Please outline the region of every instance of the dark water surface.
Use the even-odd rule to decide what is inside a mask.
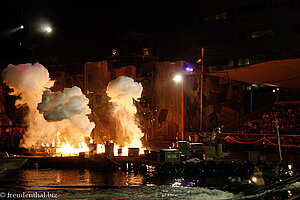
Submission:
[[[39,198],[31,198],[34,199],[42,199],[44,194],[49,200],[53,197],[60,199],[198,199],[202,200],[225,199],[289,199],[291,196],[300,195],[300,182],[295,183],[279,190],[271,190],[258,194],[250,196],[244,196],[242,193],[238,194],[234,194],[224,191],[220,188],[195,187],[193,183],[182,179],[177,179],[170,177],[158,177],[151,173],[139,173],[118,171],[112,172],[108,172],[84,169],[83,170],[75,169],[23,169],[18,171],[8,172],[0,175],[0,198],[5,198],[10,194],[12,199],[12,194],[25,194],[32,194],[40,195]]]

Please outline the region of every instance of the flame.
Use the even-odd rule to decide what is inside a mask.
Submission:
[[[105,153],[105,145],[97,144],[97,152],[98,154]]]
[[[119,144],[114,144],[114,156],[128,156],[128,149],[132,147],[128,145],[123,146],[117,145]],[[101,144],[97,144],[97,152],[98,154],[103,153],[105,153],[105,145]],[[144,150],[146,150],[146,148],[140,148],[139,152],[139,156],[140,155],[144,154]],[[119,149],[121,149],[121,154],[119,154]],[[113,141],[110,142],[113,143]]]
[[[52,143],[52,147],[55,147],[55,139],[53,137]]]
[[[88,153],[89,149],[88,145],[84,142],[79,143],[76,147],[72,144],[68,140],[67,138],[62,136],[61,132],[57,132],[56,139],[52,139],[52,144],[42,142],[42,147],[48,147],[52,146],[56,151],[56,156],[78,156],[80,152]],[[117,144],[114,144],[114,156],[128,156],[128,149],[133,146],[129,145],[121,146]],[[97,152],[98,154],[105,153],[105,145],[101,144],[97,144]],[[139,155],[144,154],[144,152],[145,148],[140,148],[139,153]],[[91,138],[90,142],[91,144],[94,142]],[[121,153],[119,153],[119,149],[121,149]],[[109,142],[113,143],[113,140]]]
[[[78,156],[80,152],[85,152],[85,153],[89,152],[89,149],[86,143],[84,142],[79,143],[78,146],[79,147],[74,147],[74,145],[73,145],[67,141],[67,142],[62,143],[57,149],[56,147],[56,153],[61,155],[64,156]]]
[[[80,152],[83,152],[88,153],[89,151],[88,145],[84,142],[79,143],[76,147],[68,141],[68,139],[62,136],[60,132],[57,132],[56,139],[53,139],[52,142],[51,146],[54,148],[55,148],[56,156],[78,156]],[[50,147],[50,144],[48,143],[44,144],[44,142],[42,142],[42,147]]]
[[[115,145],[114,148],[114,156],[124,156],[128,156],[128,149],[129,147],[128,146],[120,147],[120,145]],[[119,155],[118,151],[119,149],[123,149],[120,151],[122,152],[121,155]]]
[[[143,148],[139,150],[139,155],[141,155],[145,154],[145,150],[147,150]]]

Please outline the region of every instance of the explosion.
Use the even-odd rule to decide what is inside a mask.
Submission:
[[[51,144],[56,147],[57,153],[72,153],[72,147],[75,152],[80,150],[88,151],[86,147],[87,145],[82,143],[96,125],[92,122],[90,122],[87,116],[91,111],[88,105],[88,99],[84,96],[79,88],[75,86],[72,88],[66,88],[61,92],[53,92],[49,89],[54,85],[54,81],[50,79],[48,71],[44,66],[38,63],[33,64],[27,63],[29,64],[12,65],[10,64],[2,73],[2,80],[14,91],[9,94],[19,96],[21,97],[16,102],[16,106],[28,106],[28,112],[25,118],[27,125],[27,130],[21,142],[21,146],[27,148],[34,148],[39,147],[43,144]],[[66,141],[60,142],[59,135]],[[69,149],[70,152],[64,152],[63,149]],[[77,147],[73,146],[77,143]]]
[[[89,121],[87,114],[91,114],[91,110],[88,106],[89,101],[82,92],[80,88],[76,86],[70,88],[66,88],[61,92],[53,92],[50,90],[45,91],[42,97],[42,102],[38,104],[37,108],[39,112],[43,114],[45,120],[50,121],[48,122],[53,123],[59,127],[57,131],[61,132],[70,139],[72,143],[79,144],[83,141],[85,137],[89,137],[90,134],[95,125],[94,123]]]
[[[134,104],[134,100],[138,101],[141,96],[143,87],[142,87],[141,83],[134,82],[132,78],[124,76],[121,76],[116,79],[110,82],[107,87],[107,94],[110,98],[110,102],[113,102],[114,106],[114,110],[113,113],[116,118],[119,122],[121,130],[116,134],[118,134],[117,143],[123,146],[126,145],[133,147],[142,147],[141,139],[143,136],[143,134],[137,123],[135,116],[137,110]]]
[[[85,141],[89,137],[91,132],[95,126],[94,122],[90,122],[87,115],[91,114],[91,110],[88,106],[89,101],[82,92],[79,87],[66,88],[62,91],[54,92],[49,89],[54,85],[54,81],[50,79],[48,71],[44,66],[38,63],[32,64],[26,64],[14,65],[10,64],[2,73],[2,80],[14,91],[9,94],[21,97],[15,103],[17,107],[28,106],[28,113],[24,118],[27,125],[27,130],[21,142],[21,146],[27,148],[51,148],[55,149],[54,154],[65,156],[77,155],[81,152],[89,153],[89,148]],[[142,147],[141,138],[143,134],[137,123],[135,116],[137,110],[134,104],[134,100],[137,101],[141,97],[142,89],[142,85],[134,81],[132,78],[121,76],[109,83],[107,87],[107,95],[111,98],[110,100],[114,105],[114,115],[119,121],[119,126],[121,130],[118,133],[118,140],[114,147],[114,155],[118,155],[118,149],[122,149],[122,156],[128,156],[128,147]],[[104,145],[97,144],[99,154],[105,151]]]

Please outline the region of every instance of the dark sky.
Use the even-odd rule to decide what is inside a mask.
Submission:
[[[24,23],[25,29],[12,33],[0,35],[1,53],[0,59],[4,62],[21,57],[31,56],[32,52],[30,48],[34,50],[34,54],[41,55],[57,55],[63,61],[92,61],[105,59],[109,54],[111,49],[115,43],[115,39],[132,31],[143,33],[152,37],[155,50],[159,49],[160,55],[174,57],[179,53],[177,44],[179,39],[178,36],[182,30],[182,25],[189,22],[184,21],[190,12],[195,12],[195,10],[191,10],[194,6],[184,1],[111,1],[104,3],[106,1],[90,1],[86,0],[78,1],[46,0],[39,0],[35,1],[31,0],[2,0],[0,3],[1,33],[8,32]],[[42,24],[50,24],[53,28],[53,32],[48,35],[39,31]]]

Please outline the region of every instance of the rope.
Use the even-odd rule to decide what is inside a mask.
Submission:
[[[242,144],[254,144],[259,142],[263,140],[264,142],[268,142],[271,145],[278,146],[278,144],[276,144],[271,141],[264,136],[265,137],[258,139],[260,140],[248,142],[242,141],[237,140],[232,137],[228,136],[227,135],[224,139],[228,142],[230,143],[234,143],[234,142]],[[300,148],[300,145],[296,146],[298,145],[280,145],[283,147],[291,147]]]

